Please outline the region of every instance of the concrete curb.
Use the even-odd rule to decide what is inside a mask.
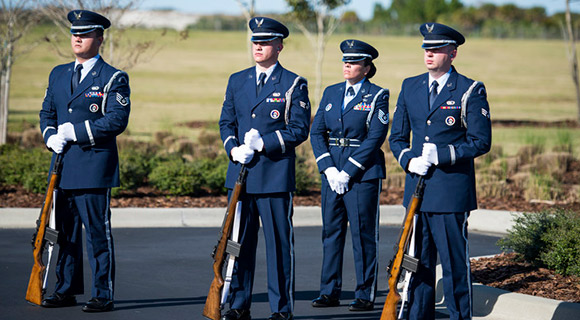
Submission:
[[[221,227],[226,208],[112,208],[112,225],[116,228],[178,227]],[[507,211],[485,210],[476,210],[471,213],[469,220],[470,231],[489,233],[505,234],[512,225],[513,213]],[[33,228],[40,212],[38,208],[0,208],[0,228]],[[320,206],[301,206],[294,208],[294,226],[321,226],[321,219]],[[380,207],[381,214],[380,221],[381,225],[401,225],[406,210],[401,205],[384,205]]]
[[[561,301],[528,295],[515,293],[479,284],[473,284],[474,316],[480,319],[507,320],[519,319],[534,320],[563,320],[580,319],[580,304]]]

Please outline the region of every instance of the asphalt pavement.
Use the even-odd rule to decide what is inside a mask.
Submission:
[[[56,309],[47,309],[29,304],[24,300],[32,263],[32,248],[30,244],[33,228],[0,229],[0,267],[2,278],[0,285],[0,319],[41,319],[45,320],[82,319],[141,319],[203,319],[201,314],[212,277],[210,253],[217,240],[218,227],[181,227],[177,228],[113,228],[117,266],[115,297],[115,310],[109,313],[87,314],[81,311],[81,305],[90,298],[90,288],[86,286],[86,294],[78,297],[79,306]],[[383,225],[380,229],[380,272],[378,297],[373,311],[355,313],[348,311],[348,305],[354,297],[354,267],[350,238],[346,243],[344,270],[344,289],[339,307],[323,309],[310,307],[310,301],[318,296],[322,251],[320,226],[295,227],[296,288],[295,319],[379,319],[386,294],[387,285],[385,267],[392,255],[399,227]],[[270,314],[267,296],[264,240],[260,233],[252,311],[252,320],[266,320]],[[499,248],[495,244],[499,237],[471,232],[470,237],[470,255],[481,256],[499,253]],[[446,319],[445,306],[438,305],[437,319]],[[90,284],[89,265],[85,258],[85,284]],[[48,293],[54,288],[55,277],[52,271],[49,278]]]

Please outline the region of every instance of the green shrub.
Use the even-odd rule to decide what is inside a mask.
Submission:
[[[497,242],[504,251],[511,249],[518,254],[526,261],[538,266],[545,266],[563,275],[573,275],[580,276],[580,227],[580,214],[560,209],[532,213],[526,213],[515,218],[514,227],[508,231],[508,235]]]
[[[229,160],[224,154],[218,156],[214,159],[199,159],[194,162],[198,170],[202,176],[204,186],[207,192],[213,194],[227,194],[227,190],[224,186],[226,177]]]
[[[308,163],[307,160],[303,155],[297,154],[296,163],[296,172],[295,176],[296,186],[296,195],[303,195],[307,194],[312,191],[313,188],[319,185],[319,176],[318,169],[315,165],[313,169]]]
[[[202,179],[201,175],[194,164],[186,162],[178,157],[170,160],[161,162],[153,169],[149,175],[149,180],[152,185],[160,190],[168,192],[173,195],[198,195],[202,189]]]
[[[547,231],[543,238],[545,242],[550,246],[542,253],[541,258],[544,263],[550,268],[563,275],[573,275],[580,276],[580,217],[577,213],[562,211],[558,211],[555,216],[555,226]]]
[[[21,148],[14,145],[2,145],[0,148],[0,171],[0,184],[11,186],[22,186],[28,191],[36,193],[43,193],[46,191],[48,180],[47,180],[50,169],[50,163],[52,154],[44,148]]]
[[[543,265],[540,257],[547,244],[543,236],[553,225],[555,221],[554,215],[548,212],[541,212],[539,213],[525,213],[514,218],[515,223],[512,229],[508,230],[508,234],[505,238],[498,240],[498,245],[505,251],[510,249],[519,254],[527,261],[536,265]]]
[[[128,148],[126,149],[122,149],[119,154],[119,166],[121,185],[121,190],[131,190],[146,185],[148,176],[152,169],[156,165],[159,160],[155,153],[141,150],[141,149]]]
[[[153,169],[149,175],[149,183],[160,190],[168,192],[173,195],[201,195],[205,193],[222,194],[226,193],[224,186],[228,162],[229,160],[224,156],[219,156],[214,159],[196,159],[192,162],[188,162],[180,158],[174,156],[162,161]]]

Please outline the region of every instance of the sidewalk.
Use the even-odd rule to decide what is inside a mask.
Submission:
[[[475,319],[504,320],[524,319],[529,320],[559,320],[580,319],[580,304],[566,302],[510,292],[478,284],[473,285],[474,315]],[[226,208],[115,208],[112,211],[112,225],[116,228],[204,227],[221,227]],[[503,235],[513,226],[513,216],[521,213],[493,210],[476,210],[471,213],[469,220],[469,232]],[[34,228],[40,209],[16,208],[0,208],[0,229],[6,228],[15,229]],[[294,220],[294,225],[298,227],[309,226],[321,226],[320,207],[295,207]],[[381,206],[381,214],[380,221],[381,225],[398,225],[402,223],[405,211],[402,206],[395,205]],[[442,286],[438,284],[437,288],[439,305],[443,305]]]
[[[225,208],[112,208],[112,225],[117,228],[175,227],[220,227],[226,210]],[[470,213],[469,226],[470,231],[485,233],[504,234],[512,225],[512,214],[506,211],[486,210],[477,210]],[[0,228],[33,228],[40,212],[38,208],[0,208]],[[322,222],[320,212],[320,207],[316,206],[309,207],[295,207],[294,218],[294,226],[320,226]],[[380,225],[401,225],[405,212],[404,208],[399,205],[384,205],[380,207],[381,214]]]

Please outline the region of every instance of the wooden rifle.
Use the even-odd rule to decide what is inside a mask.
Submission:
[[[62,167],[62,154],[57,154],[53,166],[42,209],[39,217],[36,222],[37,226],[32,242],[34,263],[32,269],[26,295],[26,300],[34,304],[40,305],[42,301],[45,291],[43,279],[45,275],[47,267],[43,261],[43,254],[45,250],[45,246],[47,241],[53,244],[57,242],[58,234],[56,230],[46,227],[50,219],[54,192],[59,183]]]
[[[394,248],[395,254],[389,263],[388,271],[388,283],[389,291],[383,309],[380,320],[397,320],[396,310],[401,298],[400,294],[398,293],[397,286],[403,268],[416,272],[418,264],[418,260],[412,257],[405,255],[410,239],[413,227],[413,218],[418,211],[422,201],[425,184],[423,175],[418,182],[414,193],[404,219],[402,228],[398,243]]]
[[[243,189],[245,182],[247,170],[243,164],[241,169],[230,198],[227,211],[217,244],[214,248],[212,255],[214,261],[213,266],[214,278],[211,284],[202,315],[208,319],[219,320],[221,316],[221,295],[224,285],[224,280],[222,275],[222,271],[227,253],[229,239],[232,232],[235,216],[236,206]]]

